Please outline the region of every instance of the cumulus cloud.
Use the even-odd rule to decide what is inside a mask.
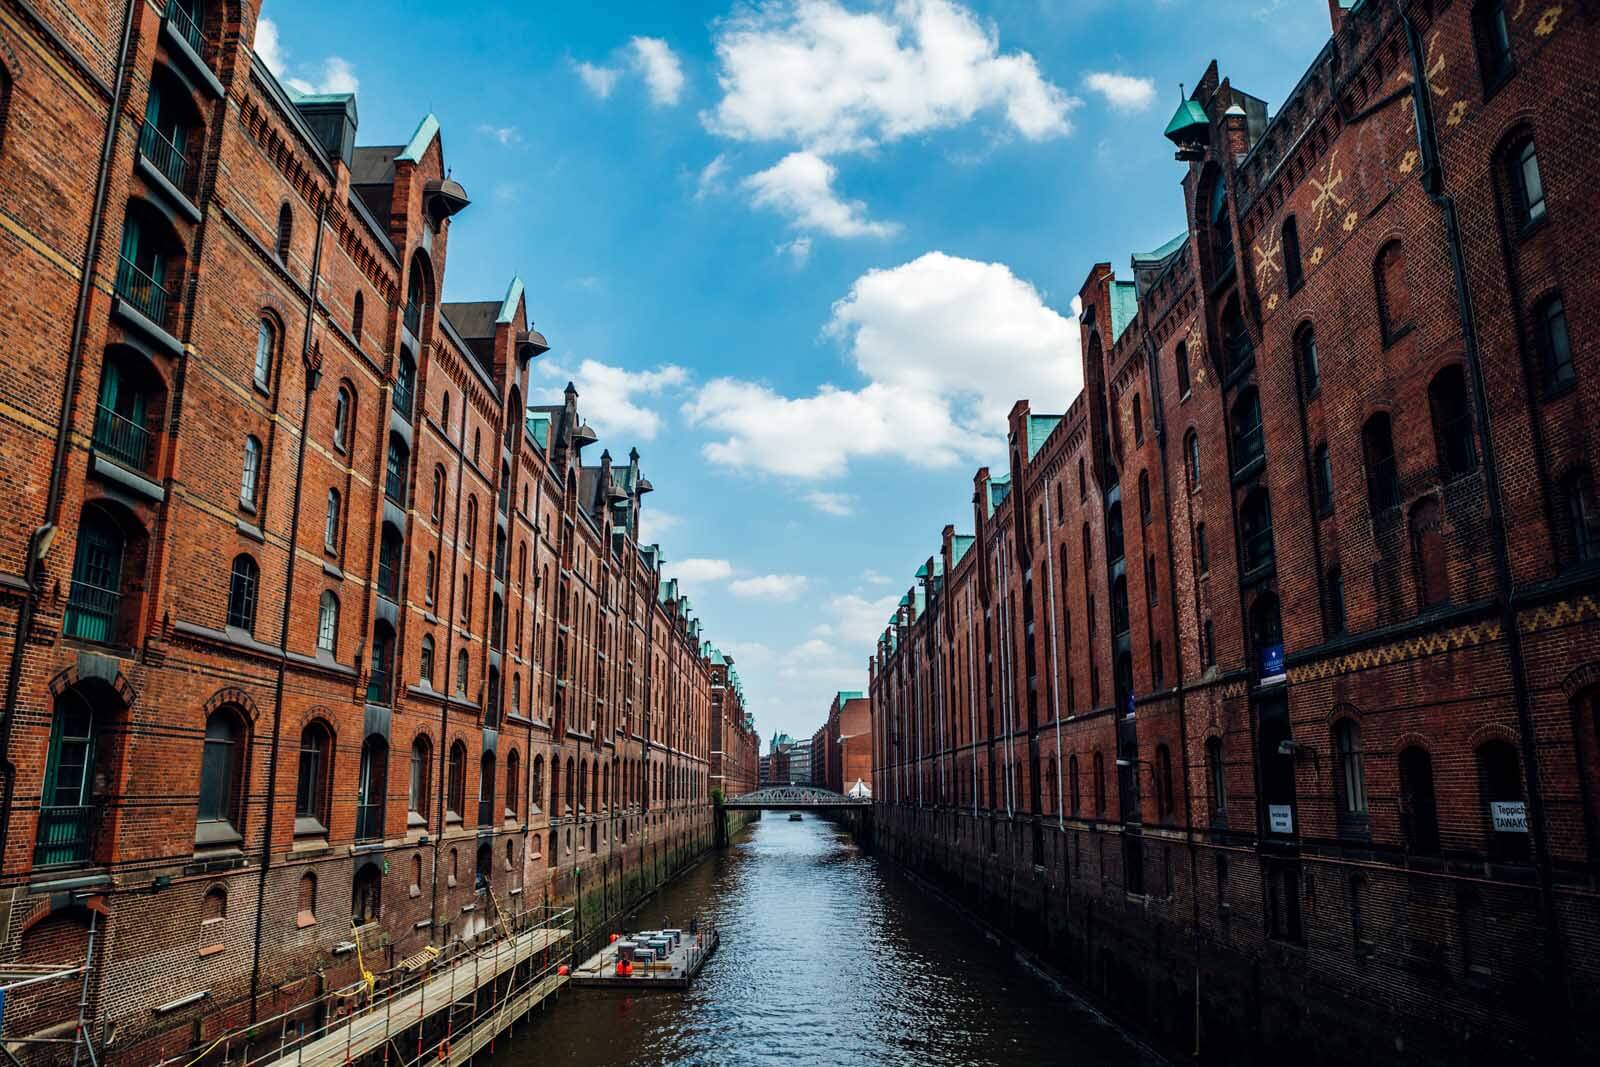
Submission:
[[[778,601],[790,601],[802,594],[810,582],[807,577],[799,575],[769,574],[738,579],[730,582],[728,589],[736,596],[748,599],[760,599]]]
[[[817,510],[825,514],[842,517],[847,517],[854,513],[855,500],[850,494],[817,490],[806,493],[802,498],[807,503]]]
[[[265,66],[286,85],[302,94],[356,93],[359,89],[359,81],[351,64],[345,59],[336,55],[326,57],[318,64],[291,66],[289,59],[291,52],[283,46],[278,28],[273,20],[260,17],[257,21],[254,50]]]
[[[584,359],[573,372],[557,364],[536,364],[536,376],[544,382],[543,388],[536,387],[533,400],[546,403],[559,403],[565,383],[570,380],[579,392],[579,413],[602,434],[633,437],[644,440],[652,440],[660,430],[661,417],[657,411],[645,405],[644,400],[678,390],[688,382],[688,374],[683,368],[668,364],[644,372],[610,365],[591,359]]]
[[[854,390],[827,383],[811,395],[786,396],[761,383],[724,377],[707,382],[682,408],[690,422],[721,435],[702,448],[707,460],[730,468],[808,479],[839,476],[855,458],[889,458],[930,469],[1001,454],[1007,412],[1018,398],[1029,398],[1036,411],[1063,411],[1081,389],[1077,326],[1046,305],[1037,290],[1005,266],[931,252],[899,267],[867,272],[835,306],[824,333],[840,342],[865,384]]]
[[[1107,72],[1092,72],[1085,77],[1085,85],[1088,89],[1101,95],[1113,109],[1126,112],[1142,112],[1149,109],[1156,97],[1156,88],[1152,79]]]
[[[668,562],[666,569],[668,574],[688,583],[704,582],[708,583],[726,580],[732,576],[733,568],[729,561],[721,559],[691,558],[676,563]]]
[[[898,231],[897,224],[867,220],[865,205],[858,201],[843,201],[832,188],[838,169],[820,157],[810,152],[799,151],[790,154],[770,168],[747,177],[743,183],[756,206],[773,209],[789,218],[791,226],[797,229],[817,231],[836,237],[887,237]]]
[[[954,0],[905,0],[854,13],[835,0],[766,0],[720,20],[714,34],[722,99],[701,118],[711,131],[742,141],[791,141],[817,153],[852,151],[966,123],[981,111],[999,112],[1015,132],[1032,141],[1070,133],[1070,113],[1079,102],[1042,76],[1033,57],[1025,52],[1000,53],[996,31]]]
[[[873,644],[898,606],[901,594],[889,594],[872,600],[854,593],[831,597],[826,606],[834,619],[832,629],[841,639],[863,647],[855,650],[863,656],[869,655]]]
[[[682,527],[684,521],[682,517],[674,513],[659,508],[647,506],[641,509],[639,520],[639,539],[641,544],[651,544],[658,543],[669,533]]]
[[[587,88],[597,97],[603,100],[608,98],[614,90],[621,75],[620,69],[590,63],[586,61],[574,62],[574,69]]]
[[[679,58],[664,39],[636,36],[629,41],[630,61],[634,68],[644,79],[652,102],[655,106],[673,106],[679,102],[686,81]]]

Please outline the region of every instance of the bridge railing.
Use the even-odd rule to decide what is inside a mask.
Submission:
[[[790,786],[761,789],[730,798],[726,801],[724,806],[734,808],[771,807],[804,808],[829,807],[855,807],[871,805],[871,798],[854,798],[828,790],[812,787],[794,787]]]

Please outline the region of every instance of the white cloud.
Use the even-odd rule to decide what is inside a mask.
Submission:
[[[711,131],[742,141],[791,141],[817,153],[855,150],[965,123],[981,111],[1000,111],[1011,128],[1029,140],[1041,140],[1070,133],[1069,113],[1079,102],[1042,77],[1033,56],[1025,52],[1000,53],[996,32],[953,0],[899,0],[866,12],[852,12],[834,0],[767,0],[721,20],[714,31],[722,100],[701,118]]]
[[[873,569],[868,569],[862,573],[862,580],[871,585],[885,585],[892,584],[893,580],[887,576]]]
[[[756,206],[770,208],[787,216],[795,229],[818,231],[836,237],[887,237],[898,231],[898,224],[867,220],[864,203],[840,199],[832,187],[838,170],[821,157],[809,152],[799,151],[790,154],[770,168],[747,177],[742,184],[752,193],[752,201]]]
[[[1113,109],[1126,112],[1142,112],[1149,109],[1156,97],[1156,87],[1152,79],[1107,72],[1092,72],[1085,77],[1085,84],[1088,89],[1101,95]]]
[[[872,600],[855,594],[833,596],[826,605],[834,617],[833,630],[841,639],[864,647],[854,650],[864,657],[870,654],[872,646],[899,604],[900,594],[890,594]]]
[[[740,598],[782,601],[793,600],[805,590],[810,581],[805,576],[795,575],[770,574],[734,580],[729,585],[729,591]]]
[[[319,66],[308,67],[302,64],[296,73],[289,63],[290,51],[283,47],[278,28],[273,20],[266,18],[257,18],[254,51],[266,67],[287,86],[302,94],[356,93],[359,89],[359,81],[351,64],[345,59],[336,55],[326,57]]]
[[[602,434],[636,437],[643,440],[653,440],[662,425],[659,412],[640,403],[643,398],[659,396],[682,387],[688,382],[688,374],[683,368],[669,364],[647,371],[636,371],[585,358],[574,373],[554,363],[536,364],[536,374],[547,382],[543,388],[536,388],[531,399],[536,402],[559,402],[565,382],[571,380],[579,392],[579,413]]]
[[[797,237],[790,241],[779,244],[774,250],[776,254],[789,257],[796,267],[804,266],[808,262],[812,248],[812,238],[803,235]]]
[[[728,378],[713,379],[682,407],[686,418],[723,436],[703,446],[705,458],[727,467],[808,479],[839,476],[853,458],[891,458],[929,469],[1000,455],[1007,412],[1018,398],[1028,398],[1037,412],[1063,412],[1081,388],[1077,324],[1045,305],[1038,291],[1003,266],[931,252],[899,267],[867,272],[835,306],[825,333],[841,342],[866,385],[851,390],[827,383],[812,395],[790,397],[757,382]]]
[[[641,509],[639,520],[639,539],[641,544],[652,544],[659,543],[665,535],[682,527],[684,522],[682,517],[669,511],[654,507],[645,507]]]
[[[519,128],[514,125],[498,127],[486,122],[478,124],[478,132],[489,137],[503,146],[521,143],[523,139]]]
[[[670,576],[675,577],[686,583],[711,582],[726,580],[732,576],[733,568],[727,560],[702,558],[691,558],[674,563],[669,560],[665,569]]]
[[[611,95],[621,75],[621,71],[616,68],[593,64],[586,61],[574,62],[575,70],[588,89],[597,97],[603,100]]]
[[[657,106],[674,106],[679,102],[685,82],[685,78],[679,58],[665,41],[658,38],[635,36],[629,43],[632,66],[645,80],[652,103]]]
[[[818,490],[807,493],[801,498],[817,510],[825,514],[842,517],[851,516],[854,512],[855,499],[848,494]]]
[[[703,199],[722,190],[721,181],[727,170],[726,158],[722,153],[715,157],[700,171],[697,181],[695,199]]]

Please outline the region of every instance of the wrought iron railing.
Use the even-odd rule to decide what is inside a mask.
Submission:
[[[406,484],[407,472],[404,466],[390,464],[387,471],[385,485],[385,494],[388,499],[403,508],[406,503]]]
[[[93,441],[96,450],[105,453],[122,464],[143,472],[148,466],[152,450],[152,434],[143,425],[102,405],[97,410]]]
[[[381,839],[384,833],[384,805],[380,803],[357,803],[356,808],[356,839],[361,841]]]
[[[169,0],[167,8],[167,20],[176,32],[187,41],[197,54],[203,56],[204,37],[202,27],[197,23],[193,14],[184,8],[178,0]]]
[[[40,811],[34,861],[37,866],[83,862],[89,859],[92,849],[93,809],[87,805],[74,806],[43,806]]]
[[[188,167],[187,160],[182,150],[176,145],[152,123],[146,120],[141,131],[139,143],[140,154],[152,164],[177,188],[186,194],[190,191],[186,187]]]
[[[163,285],[125,257],[121,257],[114,286],[118,295],[151,321],[164,328],[167,322],[170,295]]]
[[[74,578],[70,589],[64,624],[66,635],[86,640],[104,642],[111,640],[122,594],[118,590],[102,588]]]

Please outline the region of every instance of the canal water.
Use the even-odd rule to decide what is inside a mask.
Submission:
[[[842,830],[809,814],[795,823],[782,812],[769,812],[723,852],[716,853],[645,904],[629,925],[635,930],[688,925],[694,916],[717,923],[722,943],[690,991],[644,994],[572,989],[500,1040],[496,1054],[477,1062],[497,1067],[556,1063],[590,1067],[653,1064],[727,1065],[810,1064],[980,1065],[1069,1064],[1079,1067],[1160,1063],[1097,1016],[1016,961],[1011,951],[991,941],[953,909],[864,855]]]

